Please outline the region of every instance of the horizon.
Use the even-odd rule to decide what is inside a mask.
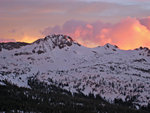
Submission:
[[[105,45],[107,42],[113,45],[117,45],[121,49],[125,50],[134,49],[140,47],[146,47],[150,48],[150,13],[149,15],[150,9],[150,1],[146,0],[119,0],[121,1],[115,0],[71,0],[73,1],[65,0],[50,0],[52,1],[47,0],[43,1],[37,0],[21,0],[23,1],[17,0],[12,1],[10,0],[0,0],[0,25],[1,23],[0,30],[0,42],[25,42],[29,43],[33,42],[41,37],[44,37],[50,34],[65,34],[71,37],[76,41],[82,45],[91,48]]]
[[[119,46],[111,44],[112,43],[107,43],[103,45],[99,45],[94,47],[88,47],[83,45],[78,42],[71,37],[71,39],[73,39],[73,41],[74,41],[81,45],[82,46],[86,47],[87,48],[93,48],[102,47],[109,44],[113,46],[117,46],[118,49],[123,50],[128,50],[126,51],[131,50],[135,50],[142,47],[142,48],[146,48],[150,49],[150,48],[145,46],[146,47],[140,46],[136,48],[130,49],[121,49]],[[0,43],[18,43],[16,42],[24,43],[31,44],[37,41],[38,40],[43,39],[48,36],[55,35],[62,35],[67,36],[69,35],[62,34],[52,34],[48,35],[42,38],[39,38],[32,42],[28,42],[18,41],[0,41]],[[69,37],[70,37],[71,36],[69,36]]]

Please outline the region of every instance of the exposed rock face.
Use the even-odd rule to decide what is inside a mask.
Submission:
[[[73,40],[72,38],[66,35],[48,35],[50,36],[46,36],[44,39],[40,39],[34,42],[35,43],[40,44],[41,43],[45,43],[49,42],[49,45],[53,46],[52,47],[52,48],[59,47],[61,49],[67,46],[72,46],[70,45],[76,44],[80,46],[80,44],[79,44],[74,41]]]

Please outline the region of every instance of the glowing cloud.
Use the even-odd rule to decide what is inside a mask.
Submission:
[[[83,45],[89,47],[94,47],[108,43],[110,43],[118,46],[122,49],[133,49],[137,48],[141,46],[145,46],[150,47],[150,31],[147,24],[142,24],[140,23],[142,22],[135,18],[127,17],[129,18],[127,18],[116,24],[113,24],[103,23],[100,21],[98,21],[94,23],[88,23],[80,21],[70,20],[72,21],[67,21],[62,27],[58,26],[51,28],[46,28],[43,32],[44,35],[47,35],[51,33],[61,33],[66,34],[71,36],[77,41]]]
[[[145,46],[150,47],[150,43],[149,45],[150,39],[150,32],[147,28],[147,27],[141,24],[140,23],[137,19],[133,18],[128,18],[124,20],[110,28],[107,29],[107,33],[104,34],[104,40],[107,39],[109,39],[110,43],[118,45],[121,49],[134,49],[140,46]]]

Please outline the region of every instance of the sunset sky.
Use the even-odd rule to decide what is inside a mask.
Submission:
[[[99,45],[101,46],[107,43],[110,43],[118,46],[122,49],[134,49],[141,46],[146,46],[150,48],[150,0],[0,0],[0,42],[17,41],[32,42],[47,35],[52,34],[66,34],[71,36],[75,40],[85,46],[90,47],[95,47]]]

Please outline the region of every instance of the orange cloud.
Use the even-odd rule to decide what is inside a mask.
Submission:
[[[138,19],[129,17],[125,19],[116,24],[112,25],[114,24],[103,23],[99,21],[94,23],[88,23],[80,21],[69,21],[65,23],[62,27],[62,28],[57,26],[57,29],[56,27],[52,28],[47,28],[46,31],[46,33],[50,34],[51,33],[61,33],[69,35],[75,39],[73,40],[75,40],[85,46],[90,47],[95,47],[101,45],[105,45],[103,44],[110,43],[118,46],[122,49],[126,49],[125,50],[129,49],[133,49],[137,48],[141,46],[145,46],[150,48],[150,31],[147,26],[141,23]],[[69,32],[68,33],[66,29],[68,29]],[[43,32],[44,34],[45,32],[45,31]]]
[[[141,46],[145,46],[150,47],[150,32],[147,28],[147,27],[141,24],[140,23],[137,19],[133,18],[128,18],[124,20],[110,28],[106,29],[109,31],[103,35],[106,37],[102,40],[109,39],[110,43],[114,44],[118,46],[122,49],[133,49],[137,48]],[[103,44],[105,43],[100,43]],[[100,36],[99,38],[101,38]]]

